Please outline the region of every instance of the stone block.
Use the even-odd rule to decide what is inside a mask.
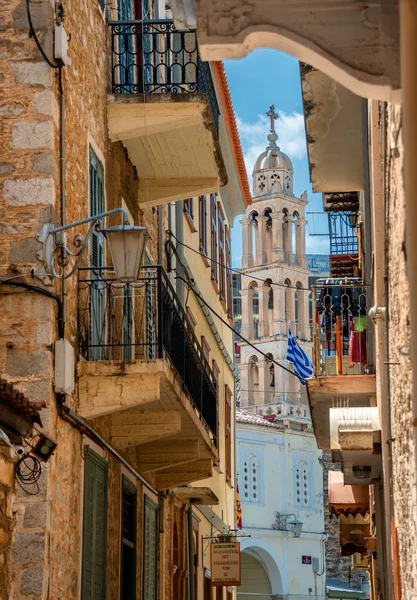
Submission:
[[[36,239],[32,238],[28,238],[19,242],[12,243],[10,247],[10,263],[34,263],[36,260],[36,252],[41,248],[40,243]]]
[[[43,153],[38,153],[32,156],[32,162],[33,170],[37,172],[45,174],[50,175],[56,179],[58,175],[58,166],[53,154],[49,152],[45,152]]]
[[[46,378],[45,380],[39,381],[26,382],[26,381],[19,382],[18,388],[29,397],[33,400],[37,401],[44,400],[48,406],[50,402],[50,397],[52,393],[52,383],[50,379]],[[45,408],[41,412],[41,417],[43,415]]]
[[[2,106],[0,106],[0,116],[17,116],[23,112],[24,111],[24,107],[20,104],[16,103],[9,103],[11,104],[6,104]]]
[[[46,502],[31,504],[27,504],[25,508],[24,518],[23,523],[23,528],[37,528],[46,527]]]
[[[20,590],[21,594],[29,596],[40,596],[43,590],[44,572],[44,567],[38,567],[33,569],[27,569],[22,572]]]
[[[34,106],[37,112],[41,114],[53,117],[56,124],[58,125],[58,106],[54,94],[49,90],[47,89],[40,92],[34,93],[33,98]]]
[[[53,26],[53,10],[49,1],[43,2],[31,3],[30,8],[31,18],[33,25],[36,30],[42,30],[47,29]],[[23,2],[12,12],[13,20],[13,25],[16,30],[27,30],[29,27],[25,2]]]
[[[44,178],[35,178],[33,179],[25,179],[5,180],[3,188],[3,198],[12,206],[37,205],[55,205],[55,186],[52,179]]]
[[[21,62],[9,63],[14,72],[16,82],[21,84],[36,85],[40,85],[44,87],[51,87],[52,81],[52,69],[43,61],[39,62]]]
[[[43,470],[42,474],[40,478],[37,483],[39,487],[39,491],[36,495],[37,500],[46,499],[47,485],[48,477],[48,473],[42,465]],[[36,486],[28,486],[28,492],[21,487],[17,485],[17,494],[18,498],[24,498],[33,499],[33,494],[37,491]],[[41,417],[43,411],[41,411]]]
[[[17,564],[32,564],[43,563],[44,559],[45,545],[45,535],[42,533],[17,533],[15,541],[15,559]]]
[[[0,175],[7,175],[15,171],[15,166],[10,163],[0,163]]]
[[[11,147],[17,149],[33,149],[44,148],[53,149],[53,127],[51,121],[35,122],[20,121],[13,125]]]
[[[24,350],[14,349],[7,348],[6,369],[6,373],[12,377],[37,377],[46,376],[50,373],[52,373],[52,353],[46,350],[37,350],[29,352]]]

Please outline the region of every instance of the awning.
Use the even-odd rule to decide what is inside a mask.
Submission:
[[[369,490],[368,486],[360,485],[345,485],[343,472],[336,471],[329,471],[329,511],[330,517],[344,515],[346,516],[351,515],[355,516],[359,514],[363,517],[369,513]]]

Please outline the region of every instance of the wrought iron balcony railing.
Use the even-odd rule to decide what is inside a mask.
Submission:
[[[140,280],[130,283],[123,283],[116,279],[112,270],[108,268],[86,269],[79,269],[79,352],[87,361],[112,360],[148,360],[167,357],[174,367],[182,381],[184,388],[203,421],[216,439],[217,435],[217,396],[214,376],[177,296],[161,266],[144,267]]]
[[[201,61],[198,50],[196,30],[177,31],[172,20],[132,20],[130,21],[109,21],[111,32],[111,64],[112,92],[116,94],[203,94],[207,96],[216,130],[218,132],[219,109],[210,70],[209,63]]]
[[[362,284],[358,278],[343,278],[342,280],[334,279],[318,279],[316,285],[312,287],[313,317],[313,330],[315,375],[333,375],[366,374],[373,373],[372,346],[372,331],[367,314],[371,305],[370,300],[371,288]]]

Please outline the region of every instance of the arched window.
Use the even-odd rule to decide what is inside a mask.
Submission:
[[[257,264],[257,237],[258,233],[257,226],[258,225],[257,221],[258,213],[254,210],[250,215],[249,217],[250,225],[252,228],[252,255],[254,258],[254,264]]]
[[[261,502],[260,489],[260,469],[259,462],[256,456],[252,454],[245,455],[243,466],[243,499],[247,502]]]
[[[288,322],[291,321],[292,317],[292,309],[291,305],[292,299],[291,286],[291,282],[289,279],[285,279],[284,283],[287,287],[285,290],[285,317],[286,323],[288,326]],[[292,325],[294,324],[290,323],[292,327]]]
[[[302,286],[301,282],[296,282],[295,305],[295,317],[296,327],[295,327],[297,335],[300,337],[301,327],[300,327],[303,316],[301,313],[302,307],[302,293],[301,291],[303,286]]]
[[[303,507],[308,507],[310,503],[310,492],[309,471],[307,463],[304,461],[299,461],[296,467],[295,476],[295,502],[296,506]]]
[[[273,360],[273,355],[269,352],[266,356],[267,366],[269,377],[268,375],[267,381],[267,385],[271,390],[272,392],[275,388],[275,370]]]
[[[258,333],[259,325],[259,297],[258,293],[257,284],[254,282],[249,286],[252,291],[252,309],[253,321],[254,339],[258,339],[259,335]]]
[[[249,361],[248,384],[249,388],[248,395],[248,403],[250,407],[256,404],[256,395],[259,388],[259,371],[258,360],[256,356],[252,356]]]

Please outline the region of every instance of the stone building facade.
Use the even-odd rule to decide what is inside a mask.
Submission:
[[[233,427],[226,432],[226,420],[233,407],[234,374],[226,359],[232,352],[232,337],[218,338],[198,302],[193,310],[194,324],[185,313],[186,284],[174,279],[181,266],[167,249],[169,228],[179,241],[192,243],[182,199],[211,199],[224,216],[221,245],[234,218],[249,202],[242,157],[227,85],[221,64],[204,66],[205,87],[185,96],[172,88],[145,103],[145,90],[138,80],[137,63],[131,79],[115,74],[116,49],[122,50],[125,37],[116,37],[118,15],[128,10],[133,20],[135,7],[123,1],[111,8],[99,0],[59,4],[46,0],[29,3],[30,15],[24,2],[15,0],[2,13],[1,99],[0,232],[0,374],[4,380],[32,403],[40,403],[40,421],[25,435],[8,421],[18,422],[21,408],[7,420],[8,395],[0,396],[0,425],[13,444],[1,443],[0,474],[0,599],[59,598],[94,598],[183,598],[194,573],[186,550],[193,534],[200,553],[203,536],[210,535],[213,517],[224,532],[234,527]],[[40,229],[47,223],[67,224],[122,207],[133,225],[146,227],[148,236],[144,261],[161,275],[151,279],[155,296],[141,296],[130,284],[114,287],[103,311],[92,281],[108,281],[99,270],[112,262],[105,246],[98,262],[94,262],[98,232],[92,232],[75,274],[65,281],[42,276]],[[167,359],[169,332],[157,357],[155,331],[156,297],[163,294],[180,323],[180,337],[204,383],[197,392],[183,367],[175,362],[175,350]],[[40,464],[40,477],[35,486],[17,486],[15,448],[19,440],[28,456],[39,437],[47,434],[57,445],[52,457]],[[74,350],[75,365],[71,366],[71,354],[63,366],[75,383],[73,391],[56,393],[56,340],[65,339]],[[209,300],[227,321],[229,301],[211,284],[210,269],[195,268],[195,281],[200,290],[211,285]],[[110,126],[109,105],[116,106],[118,122],[126,132],[139,131],[138,138],[116,138]],[[60,64],[54,46],[64,25],[69,59]],[[206,567],[200,559],[195,576],[198,597],[203,597]],[[73,253],[80,247],[70,243],[76,231],[86,236],[89,227],[81,225],[64,239]],[[163,8],[151,4],[147,16],[154,20],[166,16]],[[209,228],[209,215],[197,217],[195,231]],[[169,149],[169,165],[159,153],[161,135]],[[207,171],[196,172],[195,147]],[[143,46],[136,46],[133,54],[143,66]],[[193,510],[191,523],[201,523],[192,530],[188,517],[191,504],[204,506]],[[109,216],[105,225],[119,225],[119,216]],[[136,44],[140,33],[129,30],[131,44]],[[126,45],[122,67],[127,69],[129,51]],[[208,249],[213,260],[219,260],[217,248]],[[202,336],[212,351],[203,355]],[[170,259],[177,272],[165,274]],[[196,488],[191,496],[183,490],[192,483]],[[115,88],[123,83],[127,86],[119,95]],[[152,153],[139,145],[154,144]],[[129,304],[119,312],[121,298]],[[213,360],[220,370],[214,379]],[[144,106],[155,113],[140,113]]]

